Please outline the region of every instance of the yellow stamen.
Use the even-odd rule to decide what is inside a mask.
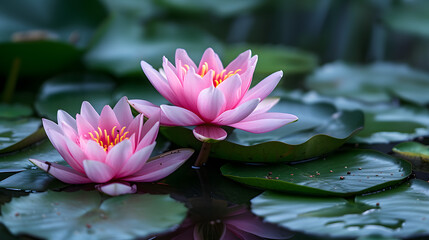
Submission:
[[[99,126],[97,130],[88,133],[91,139],[98,143],[105,151],[108,151],[109,149],[125,139],[130,139],[126,136],[130,133],[127,131],[125,131],[126,127],[122,127],[120,131],[118,130],[116,126],[114,126],[111,130],[111,131],[106,130],[108,129],[104,129],[102,130]]]

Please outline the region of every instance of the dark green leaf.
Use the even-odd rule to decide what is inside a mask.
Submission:
[[[40,128],[41,122],[39,119],[29,118],[22,118],[18,120],[4,120],[0,119],[0,153],[4,153],[14,151],[34,143],[46,137],[44,130]]]
[[[309,234],[327,237],[348,238],[362,238],[370,236],[388,238],[408,238],[417,235],[427,236],[429,232],[428,226],[429,220],[429,183],[419,180],[415,180],[410,183],[406,183],[395,189],[362,196],[357,196],[353,202],[340,198],[303,197],[304,196],[287,195],[271,192],[266,192],[252,200],[252,211],[266,220],[295,231],[301,231]]]
[[[151,195],[147,194],[139,195],[126,195],[103,200],[98,192],[53,192],[49,191],[42,193],[33,193],[26,197],[15,198],[9,203],[2,206],[2,221],[13,234],[26,234],[40,238],[51,239],[133,239],[137,237],[144,237],[167,230],[178,224],[185,218],[186,208],[181,204],[164,195]]]
[[[376,190],[395,184],[409,176],[411,173],[411,166],[408,162],[371,150],[350,150],[333,154],[322,159],[291,165],[282,164],[258,166],[234,164],[227,164],[221,168],[222,174],[238,182],[248,185],[264,189],[306,194],[314,195],[347,196],[354,195]]]
[[[306,104],[295,101],[287,100],[283,100],[276,105],[271,112],[281,112],[290,113],[298,116],[299,120],[271,132],[260,134],[254,134],[236,129],[230,134],[226,140],[211,145],[211,156],[231,160],[250,162],[272,162],[295,161],[315,157],[333,151],[342,145],[345,141],[362,128],[363,124],[363,114],[359,111],[337,111],[332,105],[326,104]],[[178,145],[199,149],[201,144],[193,135],[191,130],[179,127],[165,127],[160,130],[165,136]]]
[[[68,74],[66,75],[58,76],[44,83],[35,105],[39,115],[48,117],[49,119],[56,120],[57,112],[60,108],[73,116],[80,111],[81,105],[83,101],[88,101],[97,111],[101,112],[101,109],[106,105],[111,103],[112,93],[114,86],[114,82],[108,77],[102,75],[88,74]]]
[[[18,190],[44,191],[48,189],[58,188],[66,185],[45,172],[41,170],[35,169],[37,170],[26,170],[15,174],[1,181],[0,182],[0,187]]]
[[[4,118],[5,119],[11,119],[28,117],[32,115],[33,111],[30,107],[25,105],[19,104],[8,104],[0,103],[0,119]]]

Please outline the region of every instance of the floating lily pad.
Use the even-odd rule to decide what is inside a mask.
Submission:
[[[43,129],[39,128],[41,124],[40,119],[30,118],[23,118],[16,120],[8,120],[0,119],[0,153],[4,153],[14,151],[24,147],[41,140],[46,137]]]
[[[387,143],[395,141],[407,141],[415,138],[429,135],[429,110],[424,107],[404,104],[398,107],[397,104],[385,103],[374,104],[366,103],[348,98],[323,96],[315,92],[309,92],[305,93],[298,91],[287,92],[283,91],[275,91],[274,95],[300,100],[307,103],[327,103],[334,104],[337,108],[345,110],[362,110],[365,114],[365,125],[364,129],[349,140],[350,142],[374,144],[381,143]]]
[[[120,15],[116,15],[111,17],[104,27],[98,32],[97,40],[85,57],[86,64],[92,69],[101,70],[112,73],[118,76],[126,76],[130,75],[137,76],[143,76],[139,61],[143,60],[149,63],[155,67],[160,67],[162,63],[163,54],[167,56],[169,60],[173,60],[176,48],[183,48],[187,50],[191,57],[196,57],[193,59],[199,59],[207,46],[219,47],[217,40],[207,33],[193,27],[176,24],[157,23],[149,24],[144,28],[142,28],[140,22],[134,20]]]
[[[393,152],[397,153],[400,156],[406,159],[418,159],[427,162],[429,162],[429,146],[424,145],[420,143],[414,142],[405,142],[398,144],[393,148]]]
[[[22,171],[31,168],[35,166],[27,159],[31,158],[64,164],[66,163],[61,156],[57,151],[52,145],[49,140],[45,140],[38,144],[22,150],[18,152],[12,154],[4,155],[0,156],[0,172],[17,172]]]
[[[51,189],[58,188],[66,185],[43,171],[38,169],[33,169],[29,170],[26,170],[15,174],[4,179],[0,183],[0,187],[5,188],[19,190],[44,191]]]
[[[286,125],[276,130],[267,133],[259,134],[254,134],[236,129],[230,134],[226,140],[211,145],[211,156],[224,159],[248,162],[275,162],[296,161],[323,155],[336,149],[346,142],[351,136],[359,131],[363,126],[363,114],[359,111],[339,111],[329,104],[305,104],[297,101],[287,100],[282,100],[271,110],[274,112],[282,112],[294,114],[300,119],[297,122]],[[181,146],[190,147],[196,149],[200,149],[201,144],[193,135],[190,129],[179,127],[164,127],[160,130],[168,139]]]
[[[326,95],[347,97],[368,103],[388,102],[397,96],[403,99],[417,104],[424,105],[429,103],[429,95],[425,93],[429,85],[429,74],[412,69],[404,65],[385,63],[377,63],[372,65],[362,66],[352,66],[341,63],[328,64],[319,69],[311,76],[307,79],[306,83],[308,87]]]
[[[296,80],[302,76],[309,73],[315,69],[318,61],[316,56],[308,52],[298,49],[272,45],[238,45],[229,47],[225,52],[225,59],[224,64],[228,63],[237,57],[241,53],[249,49],[252,51],[252,55],[258,55],[258,61],[252,83],[253,85],[276,71],[283,70],[284,76],[280,83],[283,85],[292,86],[296,86]]]
[[[388,10],[383,17],[383,19],[392,29],[407,33],[425,37],[429,37],[429,30],[428,28],[429,20],[427,16],[429,15],[429,2],[422,0],[415,1],[401,1]]]
[[[370,150],[348,150],[330,155],[325,158],[292,165],[280,164],[259,166],[249,165],[245,166],[238,164],[229,164],[222,166],[221,170],[223,175],[236,181],[248,185],[264,189],[316,195],[345,196],[354,195],[379,189],[395,184],[409,176],[411,173],[411,166],[407,161],[396,159],[388,155],[378,152]]]
[[[418,236],[429,236],[429,231],[427,227],[429,223],[429,183],[419,180],[414,180],[394,189],[363,196],[357,196],[352,202],[341,198],[329,198],[307,197],[267,192],[252,200],[252,211],[257,215],[264,217],[266,221],[275,223],[292,230],[325,237],[352,238],[373,236],[383,238],[406,238]]]
[[[11,119],[29,117],[32,115],[33,111],[30,107],[25,105],[19,104],[8,104],[0,103],[0,119]]]
[[[45,116],[52,120],[56,120],[57,112],[60,108],[73,116],[80,111],[81,105],[83,101],[88,101],[97,111],[101,112],[101,109],[106,105],[111,103],[112,96],[112,92],[114,88],[114,83],[110,78],[103,75],[89,74],[68,74],[56,77],[44,83],[35,104],[37,112],[42,116]]]
[[[186,214],[186,208],[166,195],[151,195],[147,194],[139,195],[126,195],[103,200],[99,192],[53,192],[49,191],[42,193],[33,193],[25,197],[15,198],[9,203],[2,206],[2,216],[1,220],[13,234],[25,234],[46,239],[133,239],[139,237],[146,237],[150,235],[168,230],[177,225],[183,220]]]

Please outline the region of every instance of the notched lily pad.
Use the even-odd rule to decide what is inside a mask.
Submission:
[[[372,239],[368,237],[391,238],[406,238],[418,236],[429,236],[429,231],[428,227],[429,221],[429,183],[419,180],[414,180],[397,188],[368,195],[355,197],[354,202],[339,198],[308,197],[282,194],[273,192],[266,192],[252,200],[252,211],[257,215],[264,217],[266,221],[275,223],[292,230],[325,237]]]
[[[165,231],[179,224],[184,218],[186,214],[186,208],[166,195],[151,195],[147,194],[139,195],[126,195],[103,200],[100,193],[94,191],[90,192],[55,192],[50,191],[42,193],[33,193],[25,197],[16,198],[1,207],[2,213],[1,222],[14,234],[25,234],[46,239],[133,239],[139,237],[146,237],[153,234]]]
[[[411,165],[407,162],[376,151],[368,150],[350,150],[336,153],[325,158],[291,165],[282,164],[258,166],[252,165],[229,164],[222,166],[221,170],[223,175],[238,182],[255,187],[272,190],[314,195],[345,196],[355,195],[380,189],[400,182],[411,174]]]
[[[288,100],[283,99],[271,110],[274,112],[282,112],[294,114],[300,119],[297,122],[289,124],[271,132],[260,134],[255,134],[236,129],[230,134],[226,140],[216,143],[211,146],[211,156],[224,159],[247,162],[286,162],[302,160],[322,155],[332,151],[336,149],[346,142],[351,136],[361,130],[363,126],[363,114],[359,111],[339,111],[329,104],[307,104],[296,101]],[[201,144],[193,135],[190,129],[179,127],[164,127],[160,130],[168,139],[181,146],[190,147],[196,149],[200,149]]]

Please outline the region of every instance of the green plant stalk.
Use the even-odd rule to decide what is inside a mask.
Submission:
[[[8,78],[6,82],[5,89],[4,89],[2,101],[8,103],[10,103],[12,99],[13,95],[16,85],[18,77],[20,65],[21,65],[21,62],[20,58],[15,58],[13,61],[11,70],[9,74]]]
[[[197,159],[194,165],[196,167],[201,167],[208,159],[210,153],[211,143],[205,142],[203,142],[202,146]]]

